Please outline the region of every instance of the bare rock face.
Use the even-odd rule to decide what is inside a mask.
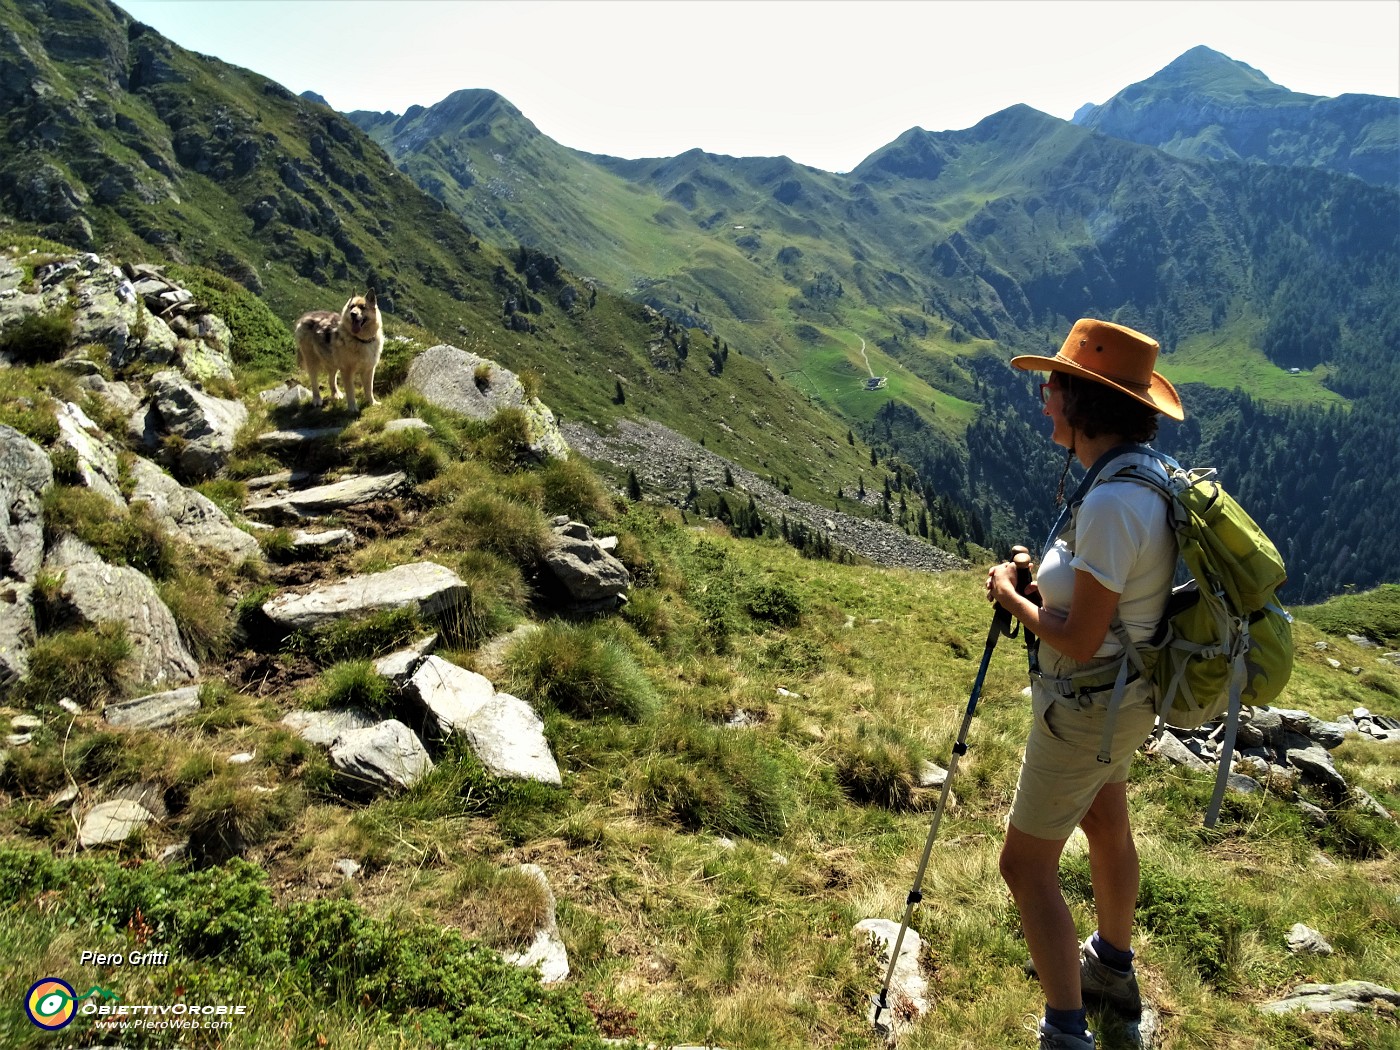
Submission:
[[[155,685],[179,686],[195,680],[199,672],[198,664],[182,643],[176,622],[148,577],[132,568],[107,564],[89,547],[72,536],[64,536],[47,555],[44,568],[62,576],[56,608],[59,622],[91,626],[112,620],[123,625],[132,648],[133,676],[139,681]]]
[[[111,725],[137,729],[155,729],[170,726],[200,710],[199,686],[187,686],[179,689],[150,694],[127,701],[105,705],[104,718]]]
[[[216,504],[201,493],[182,485],[150,461],[137,457],[130,468],[135,484],[130,496],[131,504],[143,503],[149,507],[157,520],[182,538],[193,544],[229,555],[237,561],[252,558],[261,558],[261,548],[253,536],[236,527]]]
[[[4,698],[9,691],[28,671],[28,657],[36,639],[36,625],[30,584],[0,579],[0,698]]]
[[[243,510],[248,516],[272,523],[293,523],[371,501],[399,496],[408,485],[407,475],[401,472],[385,475],[368,475],[351,477],[331,484],[296,490],[271,496],[248,503]]]
[[[53,483],[53,469],[48,455],[25,435],[11,427],[0,424],[0,575],[32,583],[43,563],[43,525],[42,504],[43,494]]]
[[[490,419],[505,408],[519,409],[525,416],[530,432],[530,448],[540,458],[567,458],[570,450],[550,409],[536,398],[528,395],[516,375],[497,363],[453,346],[441,344],[422,352],[412,362],[404,385],[439,406],[476,420]]]

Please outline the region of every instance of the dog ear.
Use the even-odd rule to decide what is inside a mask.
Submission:
[[[376,307],[376,293],[374,289],[370,288],[365,297],[367,305],[372,308]]]

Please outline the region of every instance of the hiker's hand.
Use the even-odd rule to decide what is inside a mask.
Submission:
[[[1000,605],[1009,611],[1014,610],[1014,601],[1007,601],[1016,597],[1017,569],[1013,562],[1008,561],[993,565],[989,570],[986,583],[987,601]]]
[[[1022,560],[1020,564],[1014,561],[1003,562],[989,568],[986,584],[987,600],[1000,605],[1008,611],[1015,611],[1016,604],[1013,599],[1018,595],[1025,597],[1034,604],[1039,605],[1038,588],[1034,582],[1025,582],[1029,576],[1029,558],[1023,555],[1018,555]]]

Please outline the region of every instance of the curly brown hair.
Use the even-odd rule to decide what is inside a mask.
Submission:
[[[1065,418],[1073,428],[1089,439],[1104,434],[1116,435],[1127,441],[1143,443],[1153,441],[1158,431],[1159,414],[1155,409],[1107,385],[1061,372],[1052,372],[1049,379],[1051,385],[1062,391]]]

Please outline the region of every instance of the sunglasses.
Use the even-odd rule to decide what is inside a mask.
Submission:
[[[1052,388],[1051,383],[1047,381],[1039,383],[1039,389],[1040,399],[1043,405],[1048,403],[1049,393]]]

